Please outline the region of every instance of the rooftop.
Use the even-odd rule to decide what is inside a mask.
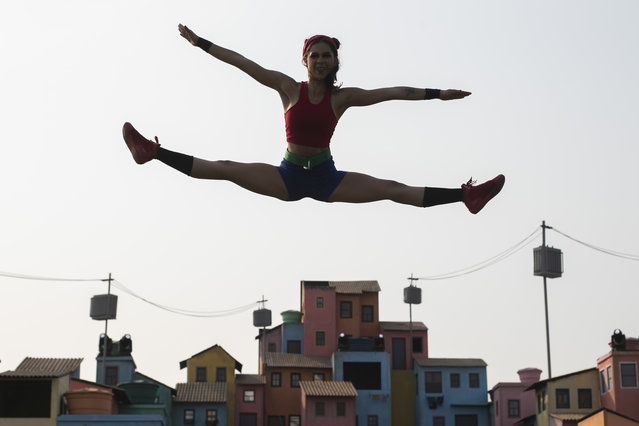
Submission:
[[[364,280],[360,281],[302,281],[303,287],[317,287],[334,288],[337,294],[361,294],[365,292],[380,292],[381,290],[379,283],[375,280]]]
[[[331,369],[332,367],[331,361],[329,357],[309,356],[301,354],[267,352],[266,357],[266,365],[269,367],[288,367],[311,368]]]
[[[0,374],[1,377],[32,378],[56,378],[72,374],[79,369],[83,358],[36,358],[26,357],[14,371],[7,371]]]
[[[189,383],[178,383],[176,389],[176,395],[174,401],[177,402],[204,403],[227,403],[227,382],[191,382]]]
[[[351,382],[323,381],[301,381],[300,384],[302,391],[306,396],[323,397],[357,397],[357,391]]]
[[[394,331],[410,331],[410,322],[384,321],[379,321],[380,328],[383,330]],[[412,327],[413,331],[418,330],[428,330],[428,329],[423,322],[418,322],[412,321]]]

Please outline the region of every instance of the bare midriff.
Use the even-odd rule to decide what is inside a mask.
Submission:
[[[311,147],[289,143],[288,142],[287,148],[290,153],[307,158],[310,158],[319,154],[327,150],[328,148]]]

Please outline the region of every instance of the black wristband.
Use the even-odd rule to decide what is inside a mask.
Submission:
[[[432,89],[426,88],[425,91],[424,100],[427,100],[440,98],[441,90],[439,89]]]
[[[197,41],[196,45],[206,52],[208,53],[210,46],[211,48],[212,43],[209,41],[201,37],[198,37],[198,41]]]

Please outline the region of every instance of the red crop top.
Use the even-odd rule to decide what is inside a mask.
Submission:
[[[331,89],[327,90],[326,94],[319,104],[313,104],[309,101],[308,92],[308,82],[301,82],[299,101],[285,113],[285,118],[287,142],[298,145],[321,148],[325,148],[329,147],[330,141],[338,121],[332,109],[331,102]]]

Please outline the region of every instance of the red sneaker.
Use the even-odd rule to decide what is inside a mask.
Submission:
[[[143,164],[155,158],[156,158],[160,145],[157,136],[155,138],[155,142],[144,138],[128,121],[123,126],[122,133],[123,131],[123,137],[136,163]]]
[[[493,179],[477,186],[472,186],[475,182],[471,180],[461,186],[462,190],[462,200],[471,213],[474,214],[478,213],[488,202],[500,192],[505,182],[505,177],[501,174]]]

